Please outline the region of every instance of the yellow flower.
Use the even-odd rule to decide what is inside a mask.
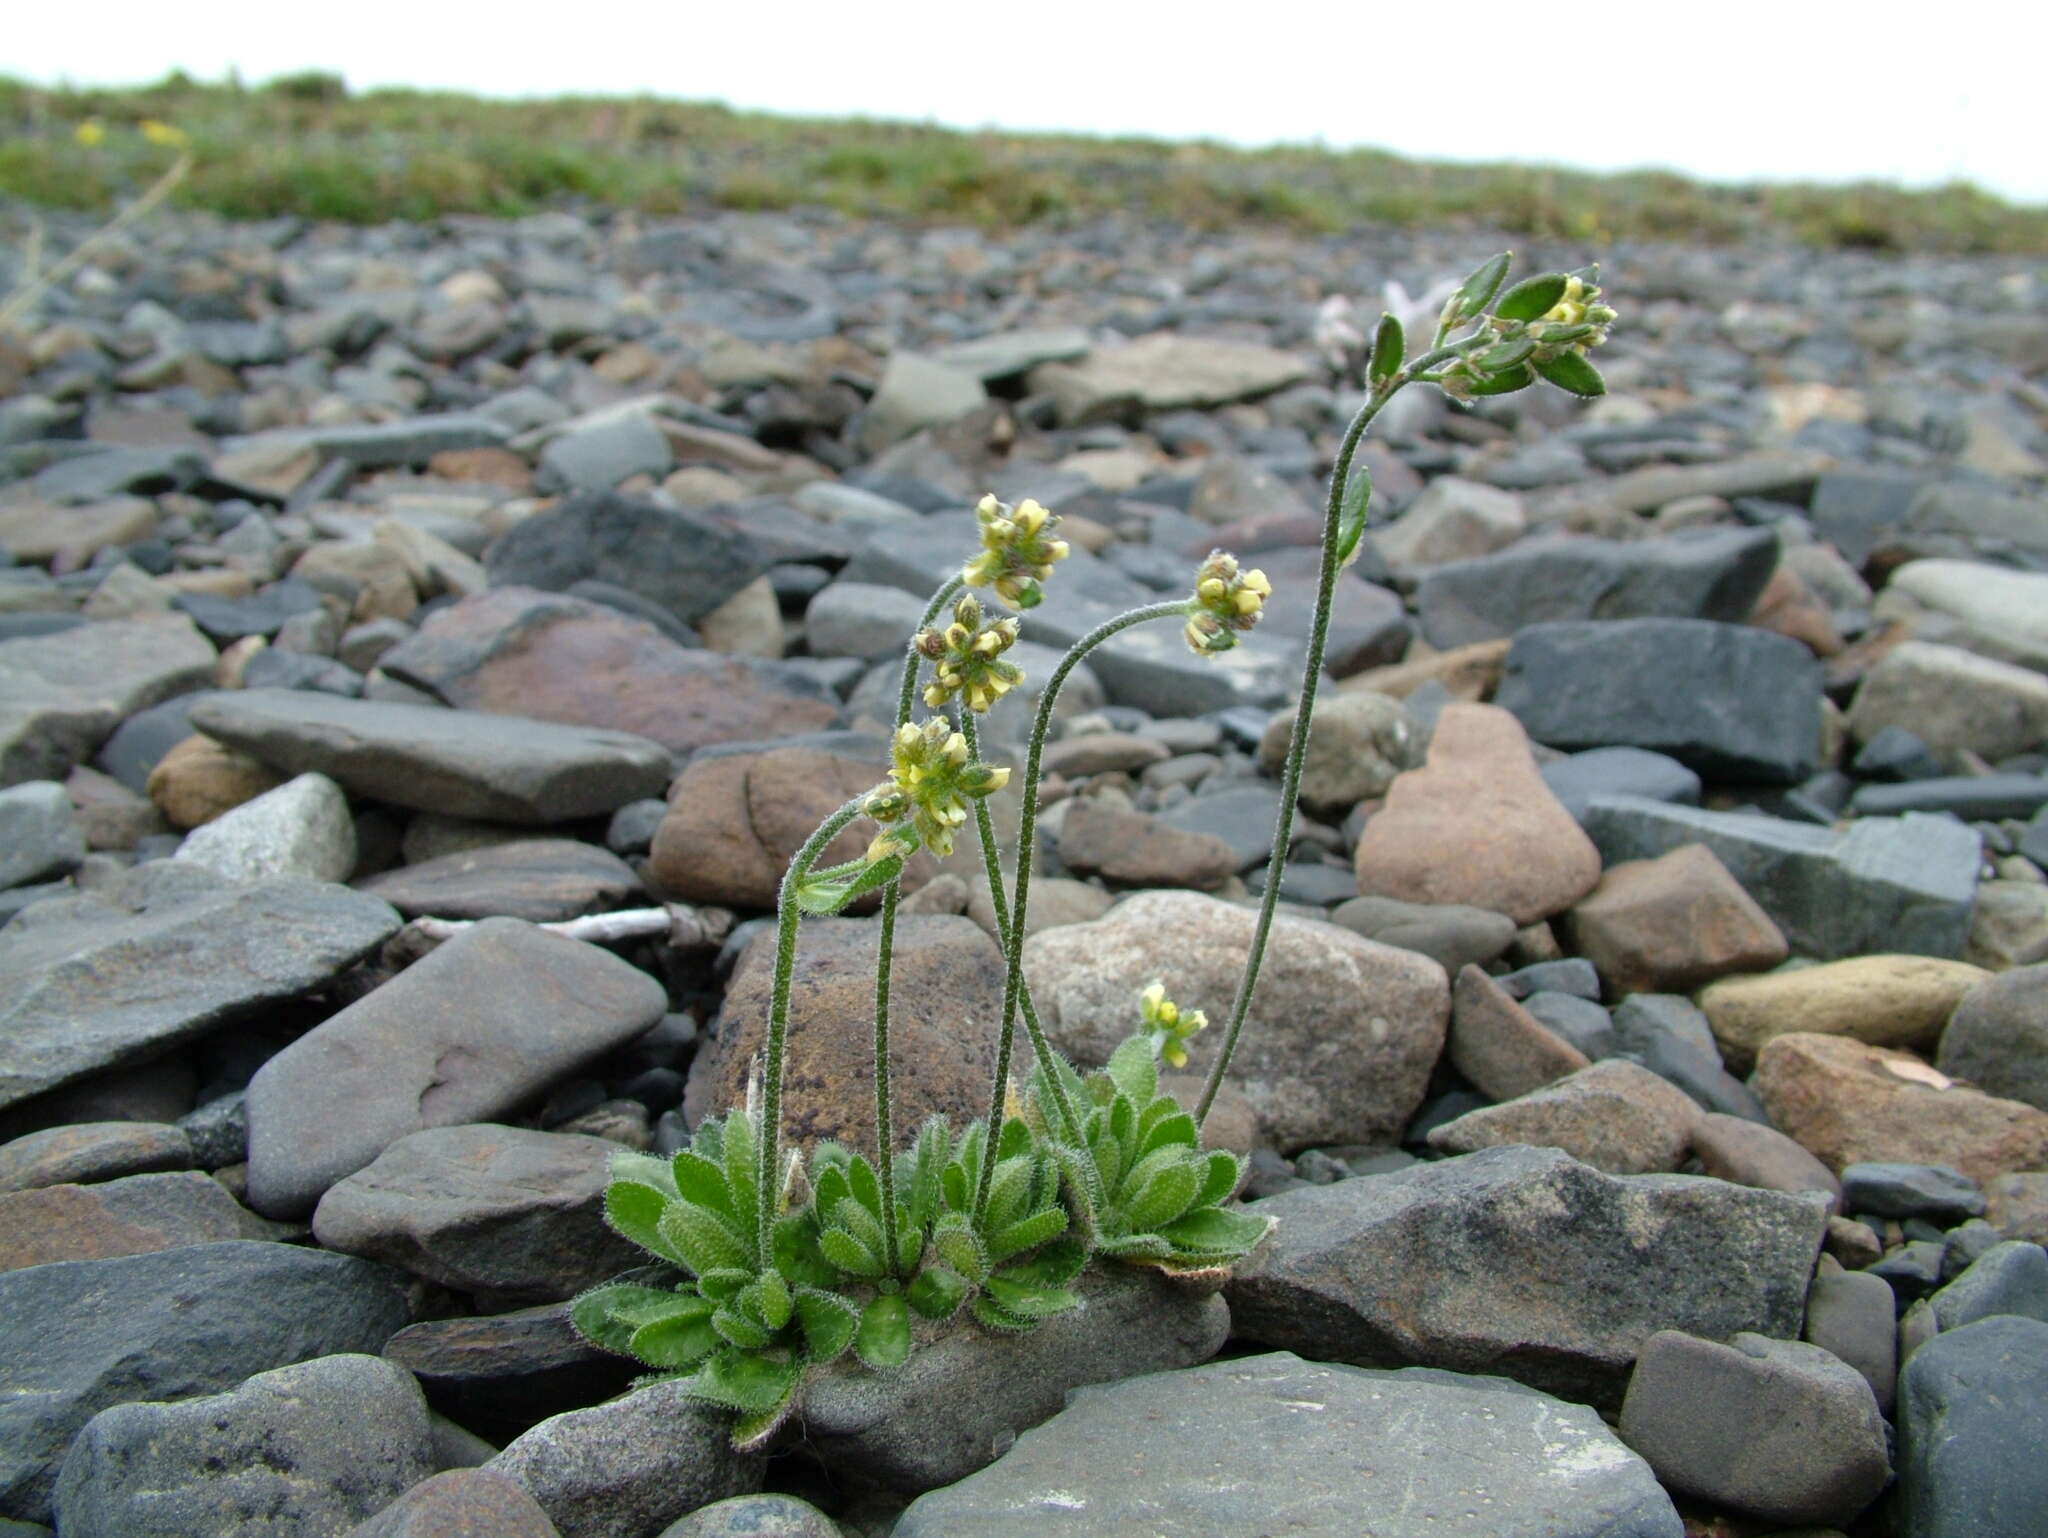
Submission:
[[[89,118],[78,123],[74,130],[74,140],[81,146],[89,149],[99,147],[105,140],[105,127],[98,118]]]
[[[1184,633],[1190,647],[1200,655],[1224,652],[1236,645],[1234,632],[1249,630],[1258,623],[1265,599],[1271,595],[1271,584],[1261,569],[1240,572],[1235,556],[1219,550],[1213,551],[1198,572],[1188,620]]]
[[[1185,1043],[1208,1024],[1204,1011],[1183,1009],[1166,997],[1163,982],[1155,981],[1140,994],[1141,1018],[1151,1045],[1162,1061],[1174,1069],[1185,1068],[1189,1060]]]
[[[935,715],[920,726],[909,723],[900,728],[892,744],[891,780],[868,794],[863,809],[868,816],[885,825],[910,820],[908,829],[891,829],[870,846],[870,861],[922,846],[942,857],[951,852],[955,833],[968,817],[967,801],[992,795],[1008,784],[1010,769],[970,760],[963,733],[955,731],[949,718]]]
[[[146,119],[140,125],[140,131],[145,140],[155,146],[171,148],[185,148],[189,143],[189,137],[182,129],[155,119]]]
[[[1024,680],[1023,671],[1000,655],[1018,640],[1019,621],[1007,616],[985,626],[980,605],[971,594],[962,596],[954,606],[953,621],[942,630],[924,629],[915,638],[916,649],[935,664],[933,681],[922,694],[927,707],[938,708],[957,695],[976,713],[985,713],[997,699]]]
[[[1039,584],[1050,576],[1052,566],[1070,553],[1066,541],[1050,537],[1059,520],[1035,500],[1027,499],[1013,509],[989,494],[975,508],[984,550],[964,567],[961,578],[968,587],[991,586],[1000,600],[1013,609],[1036,607],[1043,597]]]

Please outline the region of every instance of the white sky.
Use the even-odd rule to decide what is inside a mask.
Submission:
[[[1661,165],[1711,179],[1884,179],[1925,186],[1961,177],[2020,201],[2048,204],[2048,130],[2042,126],[2048,11],[2036,0],[1954,0],[1936,5],[1828,0],[1644,0],[1616,6],[1475,0],[1397,8],[1382,0],[1120,3],[1116,0],[831,0],[679,0],[515,6],[360,0],[323,4],[109,0],[78,8],[19,0],[6,23],[0,73],[51,83],[112,84],[155,80],[173,67],[216,81],[234,65],[249,82],[313,67],[341,73],[352,85],[448,87],[501,96],[643,92],[786,112],[1263,143],[1370,144],[1424,157],[1533,161],[1598,168]]]

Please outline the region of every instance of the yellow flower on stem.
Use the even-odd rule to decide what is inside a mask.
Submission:
[[[989,494],[975,508],[984,550],[962,570],[962,580],[968,587],[990,586],[1004,604],[1014,609],[1034,608],[1042,599],[1040,583],[1050,577],[1052,566],[1070,553],[1066,542],[1050,536],[1059,520],[1035,500],[1027,499],[1013,509]]]
[[[1007,616],[984,626],[981,605],[968,593],[955,603],[952,622],[941,629],[921,629],[914,641],[919,652],[934,663],[934,678],[922,694],[927,707],[940,708],[957,695],[973,711],[984,714],[996,700],[1025,679],[1022,669],[1001,657],[1018,639],[1019,621]]]
[[[1265,599],[1271,595],[1271,585],[1262,570],[1241,571],[1234,556],[1219,550],[1212,552],[1198,572],[1184,635],[1191,648],[1199,654],[1214,654],[1230,650],[1236,643],[1236,632],[1250,630],[1258,623]]]
[[[1154,1051],[1166,1065],[1175,1069],[1184,1069],[1189,1061],[1185,1043],[1208,1024],[1205,1013],[1199,1010],[1183,1010],[1166,996],[1163,982],[1155,981],[1140,994],[1140,1010],[1143,1026]]]
[[[934,716],[921,726],[905,723],[893,740],[890,780],[869,793],[863,805],[864,814],[885,825],[885,833],[870,846],[870,859],[905,853],[919,845],[942,857],[951,853],[955,834],[969,815],[968,801],[993,795],[1009,782],[1010,769],[970,760],[964,737],[946,716]],[[908,828],[889,827],[907,821]]]

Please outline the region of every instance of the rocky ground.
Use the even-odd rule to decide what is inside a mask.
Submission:
[[[86,1534],[1301,1534],[2024,1534],[2048,1489],[2048,497],[2048,284],[2024,263],[1648,246],[1526,253],[1556,266],[1602,257],[1619,321],[1593,405],[1540,389],[1465,411],[1410,390],[1375,431],[1372,546],[1344,580],[1293,849],[1266,861],[1325,472],[1355,395],[1358,334],[1496,250],[1483,235],[1312,241],[1109,223],[1006,237],[776,214],[648,225],[562,215],[369,231],[176,219],[114,240],[0,349],[0,1170],[0,1532]],[[1282,882],[1283,913],[1217,1135],[1254,1153],[1250,1201],[1281,1224],[1219,1296],[1102,1273],[1079,1311],[1015,1341],[955,1333],[891,1376],[835,1370],[770,1458],[733,1455],[719,1419],[573,1339],[560,1300],[637,1262],[597,1215],[610,1150],[668,1148],[738,1093],[767,1007],[761,924],[783,862],[823,813],[879,778],[895,660],[926,595],[972,548],[971,502],[986,491],[1053,505],[1074,548],[1018,647],[1036,692],[1059,648],[1117,609],[1183,591],[1213,545],[1271,574],[1268,623],[1227,659],[1196,659],[1169,624],[1118,639],[1074,675],[1051,747],[1028,973],[1059,1046],[1099,1062],[1150,980],[1220,1016],[1263,885]],[[1001,974],[967,844],[912,867],[897,986],[900,1122],[980,1109]],[[788,1107],[795,1136],[869,1138],[867,921],[807,929]],[[1015,759],[1023,704],[989,718],[990,755]]]

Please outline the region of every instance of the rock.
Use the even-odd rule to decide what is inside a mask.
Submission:
[[[534,1499],[514,1480],[486,1469],[465,1467],[448,1469],[420,1481],[376,1515],[348,1531],[345,1538],[560,1538],[559,1531]]]
[[[840,581],[821,589],[805,609],[804,626],[810,652],[815,656],[852,656],[870,660],[902,656],[922,617],[925,603],[902,589],[870,583]]]
[[[1540,743],[1569,751],[1626,745],[1667,754],[1708,779],[1792,785],[1814,772],[1820,745],[1822,673],[1815,656],[1795,641],[1746,626],[1689,619],[1641,619],[1536,623],[1517,630],[1496,699]]]
[[[134,1400],[177,1401],[229,1389],[256,1373],[316,1357],[377,1350],[410,1316],[400,1276],[371,1262],[273,1243],[228,1241],[115,1259],[46,1265],[0,1275],[0,1357],[8,1361],[14,1392],[0,1400],[0,1516],[47,1522],[59,1465],[78,1431],[100,1410]]]
[[[1611,620],[1657,617],[1739,622],[1748,616],[1777,562],[1777,540],[1770,530],[1708,529],[1653,539],[1618,541],[1581,537],[1533,538],[1491,555],[1432,566],[1420,575],[1415,597],[1421,631],[1431,645],[1444,650],[1515,634],[1526,626],[1546,621]]]
[[[321,612],[323,605],[321,592],[304,580],[292,578],[266,584],[259,592],[236,595],[201,591],[182,593],[176,599],[177,606],[217,643],[223,644],[250,637],[273,637],[299,616]]]
[[[762,1459],[734,1453],[729,1444],[729,1414],[689,1398],[675,1383],[663,1381],[594,1407],[554,1416],[517,1438],[483,1468],[513,1479],[529,1492],[565,1538],[640,1538],[711,1502],[760,1488]]]
[[[1842,1208],[1842,1185],[1833,1172],[1791,1138],[1758,1120],[1707,1110],[1700,1115],[1692,1131],[1692,1151],[1705,1174],[1747,1186],[1790,1192],[1813,1190],[1827,1194],[1833,1207]]]
[[[624,1391],[640,1369],[636,1362],[590,1345],[570,1323],[567,1307],[558,1303],[485,1316],[430,1320],[402,1329],[385,1344],[384,1355],[420,1378],[431,1402],[459,1420],[510,1437],[555,1414],[596,1403]]]
[[[1793,1031],[1841,1035],[1875,1046],[1931,1049],[1960,1000],[1989,974],[1967,963],[1906,955],[1872,955],[1757,976],[1724,978],[1701,991],[1698,1001],[1730,1066],[1740,1073],[1751,1069],[1764,1042]]]
[[[84,563],[103,548],[125,546],[154,536],[159,522],[155,502],[145,497],[119,495],[62,507],[30,498],[0,509],[0,543],[17,563],[47,565],[60,556]]]
[[[323,772],[354,794],[420,810],[523,824],[544,824],[601,814],[663,790],[670,772],[668,752],[648,740],[627,733],[561,725],[518,717],[282,691],[256,690],[214,695],[194,709],[193,722],[201,731],[289,773]]]
[[[1232,847],[1215,835],[1176,828],[1144,813],[1122,809],[1086,796],[1070,802],[1059,835],[1059,858],[1063,866],[1082,875],[1097,874],[1117,884],[1142,887],[1185,887],[1215,891],[1236,872]]]
[[[1398,774],[1423,762],[1419,735],[1401,702],[1385,695],[1359,691],[1319,695],[1303,765],[1299,797],[1302,808],[1328,820],[1339,819],[1359,802],[1383,796]],[[1276,779],[1281,777],[1298,710],[1278,712],[1268,724],[1259,746],[1260,768]]]
[[[345,797],[337,784],[320,774],[304,774],[231,809],[194,830],[180,843],[176,858],[202,866],[232,881],[255,881],[284,876],[324,882],[345,882],[356,866],[356,835]]]
[[[379,1260],[456,1290],[485,1295],[496,1308],[564,1299],[644,1262],[641,1251],[606,1226],[603,1203],[609,1159],[618,1146],[599,1138],[482,1124],[423,1129],[396,1140],[371,1163],[327,1190],[313,1214],[313,1232],[325,1248]]]
[[[64,1261],[99,1260],[243,1237],[242,1210],[225,1188],[205,1174],[182,1172],[131,1175],[93,1185],[59,1184],[0,1195],[0,1272]]]
[[[1823,1273],[1816,1276],[1808,1295],[1804,1339],[1828,1351],[1857,1370],[1869,1385],[1880,1413],[1890,1415],[1895,1397],[1897,1335],[1893,1293],[1883,1279],[1863,1271]]]
[[[1966,821],[1994,821],[2005,818],[2025,819],[2048,804],[2048,777],[2032,774],[1952,775],[1897,784],[1867,784],[1859,787],[1850,800],[1850,810],[1856,815],[1892,815],[1912,811],[1949,812]]]
[[[76,824],[89,850],[132,850],[145,838],[170,833],[170,826],[150,801],[108,775],[82,765],[73,769],[63,786],[75,813]]]
[[[63,1184],[97,1182],[131,1175],[188,1169],[193,1163],[193,1145],[183,1129],[175,1125],[132,1122],[99,1122],[47,1128],[0,1143],[0,1192],[28,1190]]]
[[[1979,883],[1963,954],[1966,961],[1994,971],[2034,965],[2048,960],[2048,887],[2035,880],[1987,880]]]
[[[1067,362],[1087,355],[1093,346],[1087,329],[1068,325],[1004,330],[934,348],[930,357],[949,368],[973,374],[985,382],[1013,377],[1042,362]]]
[[[1400,571],[1486,556],[1516,541],[1525,533],[1528,521],[1521,496],[1451,474],[1435,477],[1392,524],[1372,531],[1369,537],[1373,547],[1390,568]]]
[[[963,916],[899,917],[893,946],[894,972],[891,994],[892,1122],[899,1143],[907,1143],[925,1118],[939,1112],[957,1128],[986,1115],[1000,1028],[1003,968],[999,950],[981,928]],[[878,925],[859,920],[825,919],[805,923],[800,933],[785,1052],[783,1133],[795,1146],[830,1139],[875,1152],[873,1032]],[[714,1039],[693,1060],[684,1111],[691,1124],[746,1103],[748,1078],[765,1047],[776,940],[766,926],[742,952],[732,975]],[[1030,1051],[1019,1029],[1020,1071]]]
[[[1593,748],[1542,764],[1540,772],[1547,786],[1572,815],[1583,822],[1583,811],[1593,795],[1628,795],[1677,804],[1698,805],[1701,791],[1700,776],[1667,754],[1627,746]]]
[[[1542,1025],[1575,1047],[1588,1058],[1595,1061],[1614,1054],[1616,1045],[1611,1016],[1604,1006],[1570,993],[1541,989],[1524,1000],[1524,1008]]]
[[[1686,992],[1731,973],[1767,970],[1783,962],[1789,953],[1783,934],[1704,844],[1682,845],[1655,860],[1623,862],[1607,868],[1595,890],[1570,910],[1565,923],[1574,949],[1594,962],[1611,994]]]
[[[1840,1172],[1844,1207],[1851,1212],[1881,1218],[1923,1218],[1946,1229],[1985,1212],[1985,1199],[1978,1186],[1955,1170],[1943,1166],[1900,1163],[1864,1162],[1850,1165]]]
[[[175,1403],[131,1402],[104,1409],[87,1424],[64,1460],[54,1502],[62,1531],[85,1538],[167,1538],[196,1532],[288,1538],[336,1533],[378,1511],[432,1471],[428,1414],[418,1386],[407,1373],[373,1355],[330,1355],[256,1374],[231,1392]]]
[[[285,784],[287,778],[251,755],[231,748],[197,733],[178,742],[149,772],[146,785],[150,800],[174,828],[197,829]]]
[[[675,463],[669,441],[646,413],[632,413],[576,424],[552,439],[540,455],[538,483],[541,489],[603,494],[612,492],[621,482],[636,475],[665,476]]]
[[[738,589],[724,603],[697,621],[704,645],[715,652],[770,661],[782,658],[786,642],[779,600],[766,574]],[[783,675],[792,680],[805,676],[798,673]]]
[[[33,635],[0,640],[0,785],[62,778],[77,764],[88,760],[125,717],[170,697],[209,685],[215,660],[214,648],[184,616],[94,622],[51,635]]]
[[[1032,395],[1049,395],[1054,402],[1062,425],[1080,425],[1116,418],[1127,410],[1166,411],[1186,407],[1211,407],[1268,394],[1304,380],[1310,374],[1306,359],[1255,344],[1158,332],[1119,346],[1095,348],[1077,363],[1047,362],[1030,369],[1026,386]]]
[[[1440,715],[1424,766],[1397,777],[1357,843],[1356,861],[1361,893],[1417,902],[1465,904],[1503,912],[1522,925],[1563,910],[1590,891],[1600,877],[1600,859],[1592,843],[1540,780],[1519,723],[1493,705],[1452,704]]]
[[[85,857],[86,841],[63,784],[43,779],[16,785],[0,791],[0,888],[15,887],[58,877],[75,868]]]
[[[1027,937],[1063,925],[1089,923],[1104,916],[1115,902],[1113,895],[1099,887],[1068,878],[1037,875],[1031,884],[1025,928]],[[969,888],[964,912],[993,938],[997,937],[993,904],[986,881],[976,880]],[[1014,883],[1014,873],[1006,873],[1006,882]],[[919,895],[932,891],[932,886],[926,886]]]
[[[264,1005],[297,997],[329,982],[396,931],[398,915],[376,899],[326,884],[285,877],[232,888],[196,866],[163,870],[144,865],[87,895],[45,901],[0,931],[0,1033],[10,1046],[0,1073],[0,1107],[98,1072],[147,1059]]]
[[[1454,699],[1473,702],[1489,699],[1497,687],[1511,642],[1506,636],[1374,668],[1339,680],[1337,691],[1367,690],[1405,699],[1431,684],[1438,684]]]
[[[1383,897],[1356,897],[1340,904],[1330,913],[1330,921],[1379,942],[1428,955],[1454,976],[1465,964],[1482,964],[1503,954],[1512,942],[1517,929],[1512,919],[1490,910],[1454,904],[1416,904]]]
[[[1963,950],[1980,857],[1977,835],[1951,818],[1924,814],[1855,820],[1843,831],[1754,814],[1703,811],[1629,796],[1594,795],[1582,815],[1587,830],[1608,865],[1662,855],[1685,843],[1703,843],[1776,924],[1795,953],[1827,960],[1884,951],[1954,958]]]
[[[332,543],[314,545],[292,566],[291,577],[340,601],[352,622],[409,618],[420,605],[410,566],[399,551],[384,543]]]
[[[1781,450],[1745,454],[1732,458],[1691,465],[1652,465],[1583,486],[1568,486],[1541,500],[1533,512],[1538,518],[1559,519],[1607,511],[1636,513],[1647,512],[1688,497],[1713,496],[1728,499],[1745,496],[1792,498],[1804,504],[1817,478],[1832,465],[1829,457],[1806,450]]]
[[[1613,1175],[1675,1171],[1683,1161],[1701,1113],[1692,1100],[1676,1087],[1637,1064],[1616,1060],[1593,1064],[1509,1102],[1473,1111],[1431,1130],[1426,1140],[1433,1149],[1453,1154],[1512,1144],[1560,1148],[1594,1168]]]
[[[1752,1082],[1772,1120],[1835,1171],[1859,1162],[1895,1162],[1949,1165],[1981,1185],[2009,1171],[2048,1168],[2048,1113],[1958,1085],[1910,1054],[1870,1046],[1839,1036],[1795,1032],[1770,1039],[1761,1049]]]
[[[1163,742],[1131,733],[1110,731],[1069,737],[1045,746],[1040,759],[1043,775],[1072,779],[1113,772],[1135,773],[1173,757]]]
[[[1892,617],[1900,599],[1910,601],[1916,636],[1961,647],[2001,661],[2048,671],[2048,578],[2042,572],[2017,570],[1975,561],[1928,559],[1907,562],[1890,572],[1879,617]]]
[[[1417,1538],[1462,1524],[1483,1503],[1486,1533],[1505,1538],[1681,1538],[1681,1520],[1649,1471],[1591,1412],[1501,1380],[1414,1368],[1386,1373],[1304,1360],[1283,1351],[1088,1388],[985,1472],[914,1502],[896,1528],[896,1538],[931,1538],[972,1532],[979,1538],[1046,1538],[1130,1532],[1171,1532],[1179,1538],[1230,1538],[1282,1529],[1305,1538]],[[1252,1465],[1261,1470],[1257,1481],[1238,1480],[1232,1472]]]
[[[685,624],[693,624],[766,571],[770,562],[748,537],[706,517],[606,491],[575,491],[553,509],[524,520],[488,547],[484,559],[492,588],[521,587],[561,593],[579,581],[593,579],[639,595]]]
[[[1587,1056],[1540,1022],[1479,967],[1468,963],[1458,973],[1453,989],[1449,1052],[1450,1063],[1483,1094],[1496,1101],[1511,1101],[1589,1066]]]
[[[1994,762],[2026,751],[2048,737],[2048,679],[2031,669],[1993,660],[1953,647],[1909,639],[1892,648],[1864,677],[1849,707],[1849,728],[1856,740],[1867,741],[1886,726],[1899,725],[1917,734],[1952,771],[1963,767],[1959,755],[1967,751]]]
[[[309,1213],[327,1188],[373,1162],[386,1148],[408,1133],[502,1116],[582,1063],[635,1037],[659,1020],[668,1001],[654,980],[598,947],[548,933],[511,918],[489,918],[455,936],[368,996],[335,1014],[263,1064],[249,1084],[249,1202],[268,1217],[296,1217]]]
[[[464,920],[504,915],[540,924],[623,907],[642,894],[641,881],[625,861],[608,850],[572,839],[522,839],[445,855],[365,879],[359,889],[382,898],[410,919],[424,914]]]
[[[1985,1092],[2048,1111],[2048,963],[2015,968],[1980,981],[1963,994],[1941,1034],[1935,1065],[1944,1073],[1967,1081]]]
[[[899,350],[891,353],[876,391],[861,422],[858,441],[871,455],[925,428],[939,425],[973,413],[989,399],[977,374],[913,353]]]
[[[842,1538],[842,1528],[810,1504],[791,1495],[762,1494],[731,1497],[700,1508],[663,1530],[658,1538]]]
[[[1262,781],[1253,781],[1199,793],[1157,814],[1158,820],[1174,827],[1221,837],[1232,848],[1236,870],[1243,872],[1265,862],[1272,852],[1280,800],[1279,788]]]
[[[2048,1171],[2012,1173],[1996,1177],[1986,1185],[1987,1218],[2004,1237],[2048,1245]]]
[[[1310,1145],[1392,1143],[1420,1105],[1428,1076],[1444,1042],[1450,992],[1441,968],[1425,957],[1372,942],[1322,922],[1280,916],[1274,920],[1256,994],[1226,1083],[1241,1088],[1258,1114],[1262,1138],[1288,1153]],[[1247,909],[1190,893],[1152,891],[1124,900],[1099,921],[1044,931],[1025,943],[1025,972],[1052,1044],[1082,1065],[1100,1065],[1133,1028],[1137,997],[1152,981],[1165,980],[1182,1009],[1203,1009],[1219,1027],[1226,1020],[1256,917]],[[1222,1031],[1212,1028],[1190,1042],[1191,1071],[1206,1074]]]
[[[1761,1521],[1790,1526],[1847,1525],[1877,1497],[1891,1476],[1886,1429],[1870,1386],[1855,1369],[1818,1346],[1743,1332],[1726,1344],[1666,1329],[1646,1341],[1630,1381],[1619,1424],[1621,1438],[1646,1459],[1665,1487]]]
[[[1898,1401],[1899,1456],[1895,1520],[1918,1538],[1971,1538],[1982,1533],[2021,1534],[2029,1530],[2048,1501],[2048,1464],[2037,1454],[2048,1435],[2048,1324],[2030,1319],[1997,1316],[1939,1336],[1916,1351],[1900,1373]]]
[[[1226,1289],[1236,1337],[1362,1364],[1415,1364],[1500,1373],[1585,1403],[1618,1407],[1630,1365],[1651,1333],[1668,1328],[1719,1339],[1745,1329],[1786,1339],[1796,1334],[1826,1215],[1825,1197],[1767,1192],[1685,1175],[1606,1176],[1554,1149],[1496,1148],[1391,1174],[1292,1191],[1248,1205],[1247,1212],[1281,1220],[1271,1237],[1243,1263]]]
[[[1090,1271],[1076,1284],[1082,1307],[1047,1320],[1027,1335],[992,1335],[964,1323],[930,1332],[903,1367],[882,1375],[848,1365],[825,1369],[806,1386],[801,1413],[806,1443],[828,1467],[902,1493],[921,1493],[963,1480],[1002,1456],[1017,1435],[1048,1420],[1082,1387],[1205,1362],[1221,1348],[1229,1331],[1229,1312],[1220,1295],[1179,1289],[1145,1268],[1107,1264]]]
[[[1955,1279],[1934,1293],[1930,1301],[1940,1330],[1953,1331],[1990,1316],[2008,1315],[2048,1322],[2048,1255],[2039,1244],[2008,1240],[1994,1245]]]

